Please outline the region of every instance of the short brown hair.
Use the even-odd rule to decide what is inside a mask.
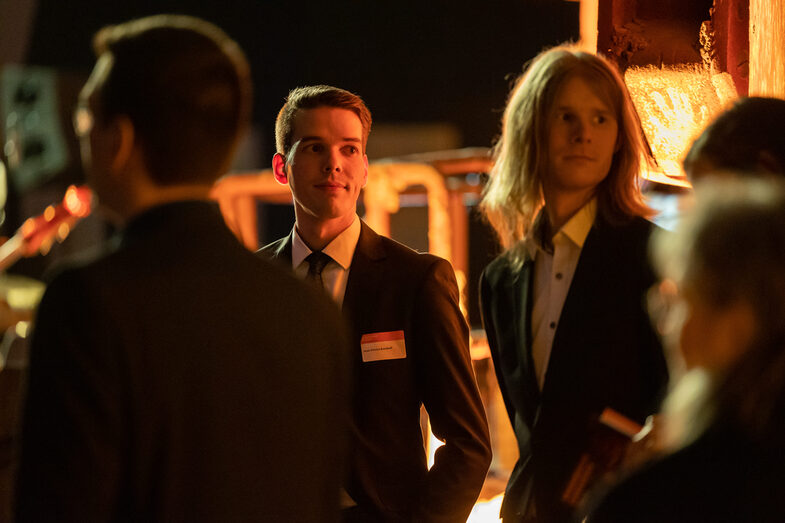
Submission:
[[[154,181],[163,185],[196,182],[212,182],[228,170],[236,147],[249,122],[252,90],[248,63],[240,47],[217,27],[200,19],[178,15],[157,15],[103,28],[94,37],[93,46],[97,56],[108,54],[112,59],[108,76],[98,95],[101,117],[106,119],[123,114],[130,119],[141,145],[145,161]]]
[[[281,109],[277,117],[275,127],[276,147],[278,152],[288,159],[288,155],[292,146],[292,138],[294,130],[294,120],[298,110],[303,109],[312,109],[320,107],[328,107],[346,109],[355,113],[361,121],[363,134],[362,139],[363,152],[365,149],[372,122],[371,113],[361,98],[357,95],[346,90],[326,85],[315,85],[317,86],[298,87],[289,92],[286,102]]]

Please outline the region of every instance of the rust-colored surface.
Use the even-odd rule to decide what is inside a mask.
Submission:
[[[750,74],[749,91],[750,95],[785,98],[785,0],[750,0],[750,42],[749,46]]]

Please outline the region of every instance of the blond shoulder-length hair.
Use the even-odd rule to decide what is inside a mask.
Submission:
[[[547,142],[549,120],[557,94],[566,81],[575,76],[580,76],[596,89],[597,95],[612,108],[618,123],[618,149],[614,156],[608,176],[597,187],[598,213],[609,223],[618,223],[635,216],[649,216],[653,212],[644,202],[641,194],[639,173],[643,165],[653,161],[639,118],[622,77],[614,65],[603,57],[580,51],[570,45],[562,45],[543,52],[536,57],[512,89],[502,120],[502,133],[494,149],[494,165],[490,173],[490,179],[484,190],[481,209],[496,232],[503,247],[509,250],[523,238],[543,203],[542,179],[548,173]]]

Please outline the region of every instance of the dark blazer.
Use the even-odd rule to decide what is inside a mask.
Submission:
[[[28,398],[25,405],[16,512],[19,522],[162,521],[171,522],[336,521],[344,432],[341,420],[348,407],[348,370],[341,314],[330,300],[244,248],[227,229],[216,206],[207,202],[181,202],[152,209],[130,223],[117,247],[95,261],[65,270],[50,284],[40,305],[31,350]]]
[[[531,354],[532,260],[526,260],[520,270],[516,270],[507,252],[488,265],[481,278],[481,307],[484,324],[504,402],[518,442],[520,456],[507,486],[502,512],[505,521],[521,520],[533,495],[539,522],[557,522],[569,520],[571,510],[559,500],[569,477],[587,443],[593,423],[606,406],[640,422],[655,410],[667,379],[666,367],[659,343],[645,311],[644,297],[655,278],[647,262],[647,244],[653,225],[640,217],[620,226],[610,226],[598,216],[587,237],[558,323],[543,389],[538,388]]]
[[[776,449],[753,441],[742,432],[726,425],[719,425],[712,428],[690,445],[645,467],[629,476],[597,502],[588,519],[588,523],[688,523],[701,522],[724,523],[752,522],[761,523],[780,523],[785,521],[785,460],[781,439]]]
[[[352,260],[343,305],[343,312],[353,326],[351,359],[355,362],[356,376],[353,407],[354,435],[350,450],[347,491],[364,512],[372,514],[368,521],[427,521],[452,522],[465,521],[480,492],[491,457],[487,425],[468,350],[468,328],[458,306],[458,290],[453,270],[448,262],[432,255],[418,253],[392,240],[378,235],[363,223],[358,244]],[[362,362],[361,335],[403,330],[407,357],[382,361]],[[420,424],[420,405],[425,405],[435,435],[446,443],[437,451],[434,466],[427,470]],[[292,234],[259,251],[291,265]]]

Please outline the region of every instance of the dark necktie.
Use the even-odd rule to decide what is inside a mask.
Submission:
[[[310,281],[317,285],[324,290],[324,286],[322,278],[322,272],[324,268],[332,259],[331,257],[320,251],[314,251],[305,258],[309,265],[306,280]]]

